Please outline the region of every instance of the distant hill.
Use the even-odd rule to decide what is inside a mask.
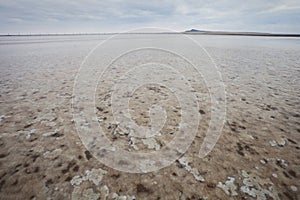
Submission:
[[[193,34],[198,35],[196,34],[207,35],[229,35],[246,36],[263,36],[280,37],[300,37],[300,34],[287,34],[271,33],[253,32],[242,32],[224,31],[209,31],[193,29],[189,29],[191,30],[187,30],[181,33],[186,34]]]
[[[194,33],[199,32],[206,32],[206,31],[194,29],[189,30],[185,31],[187,33],[191,33],[196,32]]]

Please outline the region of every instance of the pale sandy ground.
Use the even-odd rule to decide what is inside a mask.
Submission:
[[[300,199],[300,193],[300,145],[300,43],[298,39],[232,37],[226,36],[193,36],[205,46],[218,65],[223,76],[227,94],[227,111],[226,122],[221,137],[212,152],[202,160],[197,157],[210,116],[210,109],[204,101],[200,111],[203,116],[196,139],[183,157],[171,165],[158,171],[144,174],[134,174],[117,171],[102,164],[85,149],[78,136],[72,118],[71,100],[75,75],[83,59],[87,54],[103,36],[75,36],[71,37],[30,37],[0,38],[0,89],[0,199],[215,199]],[[133,114],[140,125],[146,125],[149,121],[145,108],[157,100],[148,96],[159,98],[162,93],[167,93],[164,88],[156,89],[146,87],[140,89],[133,98],[132,106],[137,108]],[[109,103],[99,87],[97,91],[97,113],[112,140],[129,149],[134,150],[132,143],[126,143],[127,137],[115,132],[109,110]],[[178,111],[169,109],[168,113],[170,118],[163,130],[163,137],[157,139],[158,145],[163,145],[163,140],[171,140],[179,119]],[[137,148],[147,151],[158,146],[151,147],[137,140]],[[207,92],[203,86],[198,86],[203,95]],[[169,95],[171,105],[176,103],[173,96]],[[134,36],[128,36],[127,41],[134,40]]]

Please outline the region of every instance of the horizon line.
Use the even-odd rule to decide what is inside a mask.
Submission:
[[[91,32],[83,33],[85,32],[79,33],[26,33],[21,33],[16,34],[14,33],[0,34],[0,37],[21,36],[70,36],[95,35],[102,35],[129,34],[180,34],[201,35],[226,35],[247,36],[263,36],[294,37],[300,37],[300,33],[271,33],[267,32],[245,31],[218,31],[191,29],[185,31],[163,32]]]

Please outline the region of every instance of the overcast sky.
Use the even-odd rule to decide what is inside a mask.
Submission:
[[[117,32],[142,27],[160,27],[182,31],[193,28],[203,30],[253,31],[283,33],[300,33],[300,0],[253,0],[249,1],[233,0],[212,1],[192,0],[188,1],[168,0],[138,0],[130,1],[108,0],[73,0],[69,1],[57,0],[0,0],[0,34],[37,33],[50,33]]]

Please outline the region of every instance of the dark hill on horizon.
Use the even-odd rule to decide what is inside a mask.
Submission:
[[[274,33],[256,32],[245,32],[227,31],[209,31],[203,30],[191,29],[183,32],[185,34],[195,34],[212,35],[229,35],[246,36],[264,36],[281,37],[300,37],[300,34],[298,34]]]

